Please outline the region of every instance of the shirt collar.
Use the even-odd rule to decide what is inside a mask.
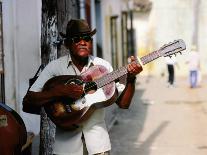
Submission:
[[[94,66],[93,59],[91,55],[90,54],[88,59],[89,59],[87,66],[86,64],[87,69],[88,68],[92,66]],[[67,68],[71,65],[73,64],[72,59],[69,53],[68,55],[68,61]]]

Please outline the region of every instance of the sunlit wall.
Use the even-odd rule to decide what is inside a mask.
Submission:
[[[205,54],[207,49],[206,43],[207,33],[206,24],[207,26],[207,1],[201,0],[198,10],[198,21],[199,22],[195,23],[195,0],[174,0],[170,1],[162,0],[151,0],[153,3],[152,8],[150,12],[134,12],[134,27],[136,30],[136,36],[137,52],[140,57],[145,55],[152,51],[157,50],[164,44],[166,44],[177,39],[182,39],[185,41],[187,49],[183,51],[183,55],[177,55],[176,59],[179,66],[175,68],[176,74],[178,76],[188,76],[188,67],[186,63],[187,58],[189,53],[192,46],[193,38],[193,33],[195,29],[197,23],[198,25],[197,31],[198,41],[198,51],[201,56],[201,71],[203,75],[207,73],[207,55]],[[165,59],[161,58],[145,66],[142,75],[160,75],[163,73],[167,72],[166,64]]]

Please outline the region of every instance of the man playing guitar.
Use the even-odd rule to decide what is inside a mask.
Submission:
[[[66,34],[60,34],[65,38],[64,43],[65,47],[69,50],[69,54],[60,58],[49,63],[42,72],[37,80],[32,86],[25,96],[23,100],[23,110],[28,113],[31,109],[39,107],[46,107],[47,103],[53,104],[52,102],[61,98],[69,98],[75,100],[82,98],[83,94],[85,94],[86,89],[84,89],[84,85],[79,85],[72,82],[69,84],[58,84],[53,86],[49,89],[44,88],[45,83],[50,79],[57,76],[64,75],[80,75],[88,70],[93,66],[99,65],[103,66],[108,72],[112,72],[113,70],[110,64],[106,61],[100,58],[92,56],[92,36],[96,33],[95,29],[92,31],[85,20],[73,19],[68,22],[66,30]],[[55,133],[55,138],[53,146],[53,154],[62,155],[83,155],[83,148],[82,137],[84,137],[85,142],[87,150],[89,154],[103,154],[108,155],[111,147],[109,136],[106,127],[104,119],[104,108],[100,108],[95,110],[90,116],[90,117],[76,126],[78,127],[74,130],[66,130],[62,128],[57,125]],[[142,66],[138,63],[134,63],[135,59],[132,55],[131,59],[131,63],[127,65],[127,75],[126,84],[124,85],[117,83],[116,84],[118,91],[116,90],[113,94],[113,100],[110,100],[110,102],[114,102],[121,108],[127,109],[129,106],[133,96],[135,88],[136,75],[142,71]],[[70,108],[66,110],[68,110],[70,114]],[[118,96],[118,92],[120,92]]]

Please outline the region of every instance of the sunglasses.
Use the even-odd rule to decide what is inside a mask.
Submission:
[[[88,35],[84,35],[86,36],[79,36],[71,38],[71,40],[73,43],[77,43],[81,41],[82,40],[86,41],[87,42],[92,41],[92,37]]]

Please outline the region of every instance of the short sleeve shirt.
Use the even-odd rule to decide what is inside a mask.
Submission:
[[[196,51],[191,51],[188,58],[189,66],[189,70],[192,71],[197,71],[199,68],[200,57],[198,52]]]
[[[80,130],[70,131],[66,131],[61,129],[57,127],[56,129],[55,142],[53,152],[54,154],[69,155],[83,155],[83,146],[81,138],[83,133],[85,140],[87,149],[90,154],[94,154],[107,151],[111,149],[110,141],[104,118],[105,116],[104,108],[95,111],[92,115],[87,121],[83,123]],[[110,72],[113,70],[110,64],[106,61],[100,58],[92,56],[89,56],[89,60],[87,65],[83,69],[80,73],[76,66],[72,62],[70,55],[62,57],[49,63],[42,72],[39,77],[30,89],[30,91],[39,92],[41,91],[46,81],[55,76],[62,75],[78,75],[85,71],[92,65],[102,65]],[[118,91],[120,92],[124,89],[124,85],[120,84],[117,84]]]

